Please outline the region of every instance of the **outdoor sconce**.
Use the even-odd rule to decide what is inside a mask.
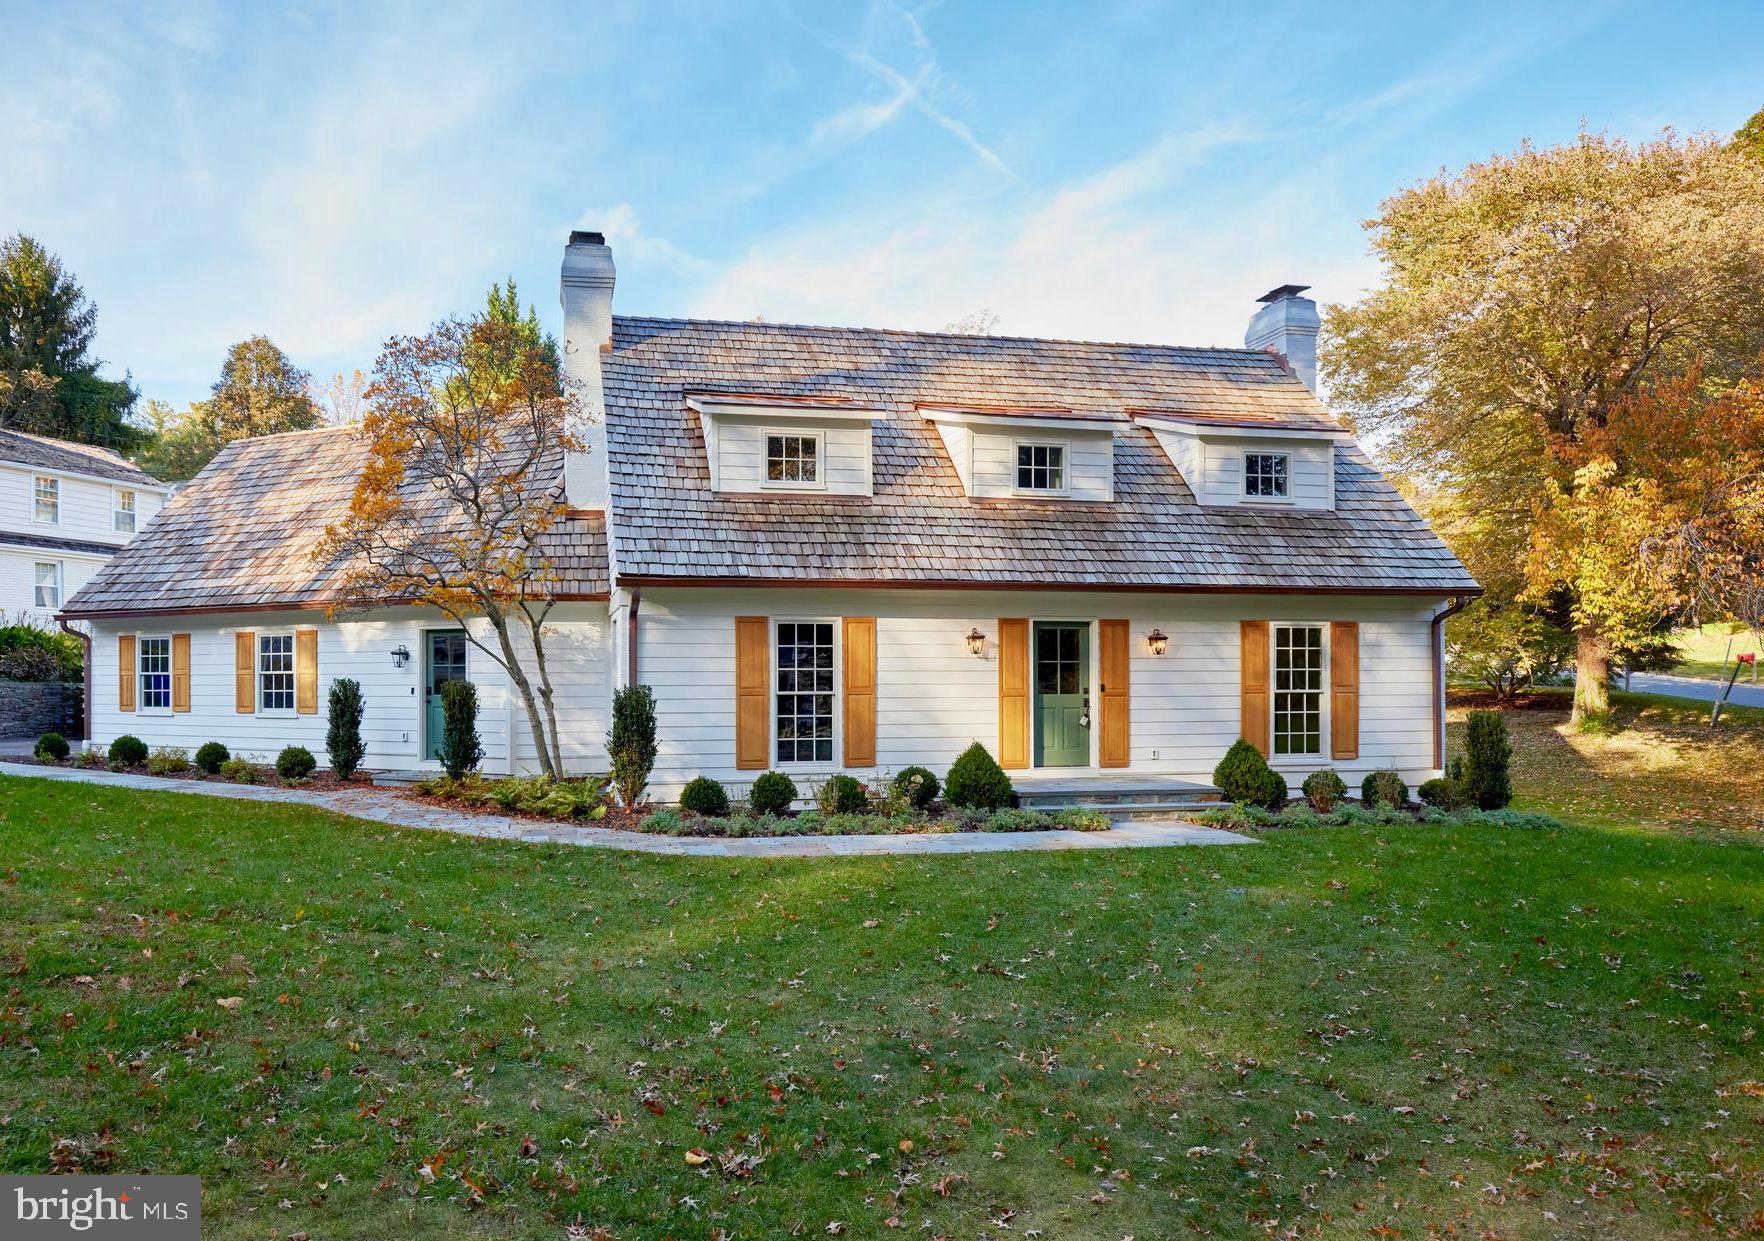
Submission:
[[[411,654],[407,647],[401,644],[391,652],[395,668],[402,669],[407,666],[411,658]]]
[[[971,654],[978,656],[983,655],[985,647],[985,636],[977,627],[971,629],[966,638],[967,647]]]
[[[1148,649],[1153,656],[1162,656],[1167,651],[1168,637],[1159,629],[1155,627],[1147,636]]]

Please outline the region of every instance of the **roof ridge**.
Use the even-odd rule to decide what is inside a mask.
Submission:
[[[117,463],[140,469],[116,450],[105,446],[47,436],[11,427],[0,427],[0,432],[75,452],[93,452],[103,454],[113,459]]]
[[[1231,353],[1262,360],[1271,366],[1279,365],[1267,350],[1236,346],[1212,345],[1182,345],[1165,343],[977,333],[754,320],[705,319],[671,316],[614,314],[614,322],[680,324],[711,327],[730,327],[895,336],[928,339],[991,341],[1041,345],[1063,345],[1094,348],[1149,349],[1191,353]]]

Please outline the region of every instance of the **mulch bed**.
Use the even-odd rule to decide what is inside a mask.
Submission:
[[[470,814],[497,816],[555,825],[605,828],[637,832],[640,821],[653,807],[646,808],[641,814],[634,814],[609,802],[605,803],[605,813],[600,817],[563,818],[517,809],[505,810],[499,806],[465,802],[424,793],[407,786],[385,786],[388,790],[408,800],[434,808]]]

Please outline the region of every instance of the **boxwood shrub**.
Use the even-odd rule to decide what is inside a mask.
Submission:
[[[785,773],[773,770],[764,773],[756,779],[750,789],[748,799],[754,815],[784,815],[798,797],[798,790],[794,781]]]
[[[1277,809],[1285,803],[1288,793],[1285,779],[1270,767],[1261,751],[1247,740],[1239,738],[1228,750],[1214,770],[1213,782],[1232,803]]]
[[[36,743],[34,752],[36,758],[42,761],[60,762],[68,757],[70,750],[69,742],[58,732],[49,731],[42,734]]]
[[[991,810],[996,810],[1015,805],[1015,793],[1010,779],[982,744],[975,741],[955,760],[944,782],[944,794],[949,806]]]
[[[1385,805],[1395,809],[1401,809],[1408,803],[1408,788],[1398,772],[1392,769],[1370,772],[1363,780],[1361,788],[1361,802],[1367,806]]]
[[[317,766],[316,759],[310,751],[304,747],[291,745],[283,749],[278,755],[275,766],[278,775],[285,781],[293,781],[303,779],[311,775]]]
[[[145,742],[131,734],[124,734],[114,739],[107,752],[112,767],[125,768],[137,766],[145,762],[149,754],[149,749]]]
[[[223,766],[230,758],[230,751],[226,745],[217,741],[208,741],[198,748],[194,756],[195,765],[204,772],[211,775],[218,774]]]
[[[938,779],[934,773],[922,766],[908,766],[897,773],[891,782],[890,791],[895,798],[922,811],[938,798],[942,790]]]
[[[713,778],[701,775],[695,778],[684,787],[679,799],[680,809],[699,815],[718,817],[729,815],[730,800],[724,786]]]

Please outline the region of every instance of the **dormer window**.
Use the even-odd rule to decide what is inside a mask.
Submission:
[[[1290,454],[1271,452],[1246,452],[1244,456],[1244,495],[1256,499],[1286,499],[1289,495]]]
[[[1019,442],[1016,446],[1016,486],[1018,491],[1063,494],[1066,490],[1066,447],[1063,443]]]
[[[778,433],[765,435],[766,459],[765,487],[816,488],[821,487],[820,466],[823,438],[821,434]]]

